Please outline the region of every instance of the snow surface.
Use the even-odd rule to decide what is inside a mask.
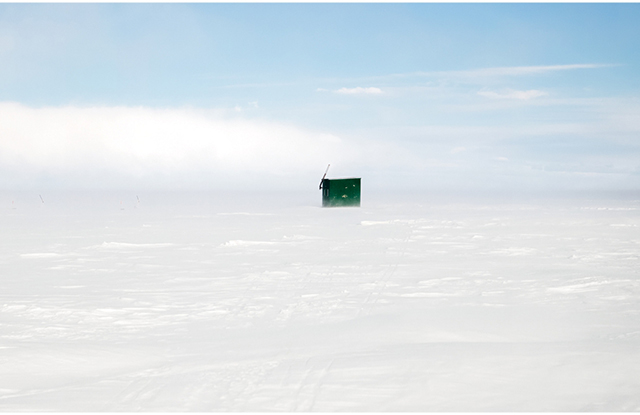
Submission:
[[[0,410],[7,411],[636,411],[640,408],[640,201],[627,199],[485,200],[454,201],[444,198],[364,195],[362,208],[320,208],[320,194],[232,195],[172,193],[126,194],[43,194],[44,204],[36,194],[2,194],[0,198]]]

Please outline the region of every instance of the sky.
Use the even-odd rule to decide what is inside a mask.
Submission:
[[[362,177],[364,189],[423,191],[640,191],[640,24],[640,4],[360,4],[17,4],[0,4],[0,189],[23,190],[87,189],[212,190],[221,189],[306,190],[316,188],[327,165],[332,164],[327,177]]]

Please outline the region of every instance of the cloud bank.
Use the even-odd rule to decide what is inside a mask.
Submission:
[[[173,190],[208,189],[267,190],[310,190],[315,188],[327,164],[331,163],[330,177],[362,177],[370,188],[391,189],[444,189],[448,190],[586,188],[619,189],[638,188],[638,106],[632,102],[599,102],[588,107],[591,116],[587,121],[576,112],[571,122],[565,121],[567,115],[541,123],[536,118],[512,119],[503,107],[493,116],[490,109],[479,113],[484,125],[472,117],[477,114],[457,111],[455,119],[436,123],[446,112],[433,112],[438,116],[423,125],[377,125],[340,133],[328,133],[277,121],[248,117],[243,111],[188,108],[108,107],[79,107],[75,106],[35,108],[16,103],[0,103],[0,189],[126,189]],[[484,97],[507,100],[528,100],[544,95],[541,90],[484,90]],[[564,108],[557,105],[551,108],[556,112]]]
[[[548,65],[526,66],[498,67],[477,69],[466,71],[453,71],[449,73],[459,75],[487,77],[494,76],[520,76],[542,74],[552,72],[585,69],[594,69],[615,66],[608,64],[570,64],[566,65]]]
[[[491,67],[463,70],[427,71],[408,72],[406,73],[395,73],[386,75],[362,77],[359,81],[380,82],[398,80],[429,78],[448,80],[453,79],[468,82],[479,80],[483,81],[489,78],[507,78],[528,76],[543,75],[556,72],[565,72],[579,70],[609,68],[619,66],[618,64],[605,64],[587,63],[585,64],[549,65],[523,66]]]
[[[340,138],[334,135],[309,131],[287,124],[261,120],[251,120],[219,111],[188,109],[157,109],[138,107],[67,107],[33,108],[13,103],[0,103],[0,169],[4,174],[3,186],[36,184],[43,181],[52,180],[64,187],[82,186],[127,186],[133,182],[160,187],[190,183],[221,185],[241,182],[245,185],[272,180],[282,176],[297,177],[320,174],[328,162],[337,163],[353,159],[357,152]]]

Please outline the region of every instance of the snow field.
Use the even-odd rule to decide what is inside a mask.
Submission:
[[[639,201],[609,199],[519,202],[471,201],[462,202],[396,197],[363,199],[362,208],[320,208],[319,195],[244,196],[152,193],[141,196],[112,194],[46,195],[44,204],[28,196],[2,195],[0,269],[0,410],[11,411],[600,411],[640,410],[640,354]]]

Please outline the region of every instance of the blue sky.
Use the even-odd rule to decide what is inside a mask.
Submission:
[[[362,176],[369,186],[383,188],[471,190],[639,189],[640,177],[640,4],[0,4],[0,187],[16,189],[94,187],[182,188],[263,187],[285,182],[298,189],[315,186],[327,163],[333,164],[330,176]]]

